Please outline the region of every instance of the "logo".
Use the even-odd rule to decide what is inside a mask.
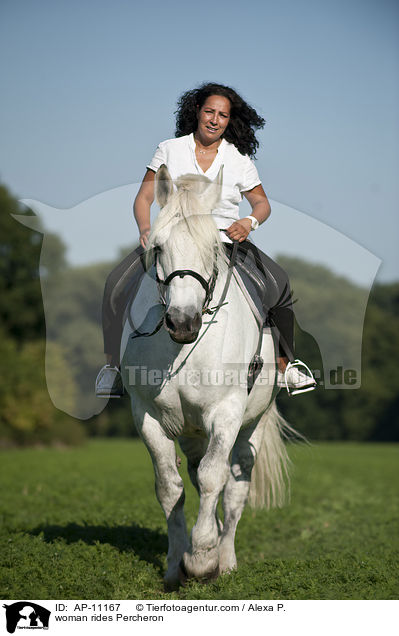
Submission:
[[[6,610],[6,621],[7,631],[12,634],[14,633],[16,629],[48,629],[49,620],[51,612],[45,608],[29,601],[21,601],[8,605],[4,604],[3,606]]]

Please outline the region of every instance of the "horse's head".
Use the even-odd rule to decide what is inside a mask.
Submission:
[[[218,256],[222,249],[218,230],[211,215],[219,200],[222,182],[222,168],[214,182],[203,176],[190,174],[180,177],[175,183],[175,188],[165,164],[159,168],[156,176],[155,189],[157,201],[162,209],[153,227],[149,240],[148,249],[155,252],[157,276],[162,300],[166,307],[164,326],[174,341],[184,344],[195,342],[202,324],[202,316],[212,297],[218,271],[217,266]]]

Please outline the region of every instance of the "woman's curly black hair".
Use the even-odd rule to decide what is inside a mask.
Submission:
[[[215,95],[223,96],[231,102],[230,121],[223,135],[226,140],[235,145],[241,154],[254,157],[259,144],[254,131],[264,127],[266,121],[238,95],[236,91],[229,87],[215,83],[204,83],[197,88],[184,93],[178,100],[176,113],[176,127],[175,136],[180,137],[195,132],[198,126],[197,113],[197,107],[201,108],[208,97]]]

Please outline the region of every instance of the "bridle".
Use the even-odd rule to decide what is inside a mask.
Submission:
[[[218,274],[218,269],[216,259],[215,260],[211,277],[207,280],[202,275],[195,271],[190,269],[178,269],[169,274],[165,280],[160,279],[157,272],[156,261],[159,250],[155,250],[154,258],[154,262],[156,274],[156,283],[157,281],[160,296],[161,304],[166,307],[166,294],[167,288],[175,277],[182,278],[186,276],[191,276],[197,280],[205,290],[205,297],[202,310],[202,314],[213,312],[209,309],[209,305],[212,299]]]
[[[187,275],[190,275],[200,282],[206,293],[202,311],[202,315],[206,313],[212,316],[204,332],[200,338],[201,339],[214,321],[219,309],[226,304],[225,300],[230,283],[236,258],[238,247],[238,242],[234,241],[233,247],[228,266],[228,272],[222,294],[216,306],[209,308],[209,304],[212,299],[218,273],[217,262],[215,257],[213,272],[208,282],[201,275],[194,271],[189,269],[176,270],[169,275],[164,281],[160,279],[157,273],[156,262],[157,253],[161,250],[157,247],[153,248],[153,264],[155,265],[156,281],[158,285],[160,296],[160,303],[166,310],[166,300],[165,295],[166,289],[174,277],[178,276],[182,278]],[[157,333],[162,327],[164,320],[163,314],[153,331],[149,332],[140,332],[133,323],[131,315],[131,307],[134,297],[132,296],[128,308],[127,314],[129,323],[132,330],[130,338],[149,337]],[[198,339],[194,346],[198,345]]]

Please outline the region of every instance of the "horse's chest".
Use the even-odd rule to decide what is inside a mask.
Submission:
[[[168,435],[174,437],[178,437],[182,435],[192,436],[205,435],[203,416],[204,416],[204,401],[200,393],[196,387],[184,386],[172,382],[169,386],[156,396],[154,396],[154,404],[158,409],[161,425]]]

